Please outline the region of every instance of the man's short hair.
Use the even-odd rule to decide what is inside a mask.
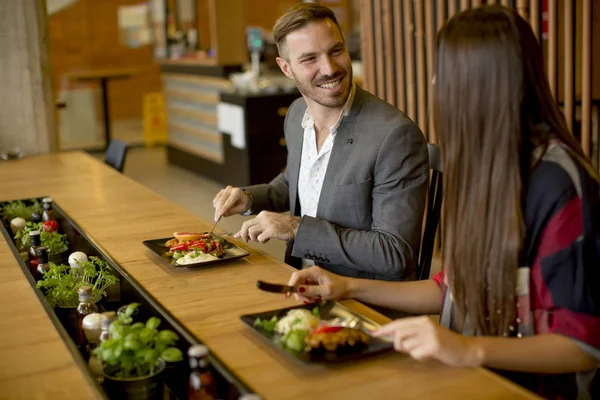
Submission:
[[[318,4],[310,3],[299,3],[277,19],[273,29],[273,37],[278,49],[279,55],[286,59],[288,58],[286,42],[286,38],[290,33],[299,29],[312,22],[329,19],[334,22],[343,38],[343,33],[333,11],[327,7]]]

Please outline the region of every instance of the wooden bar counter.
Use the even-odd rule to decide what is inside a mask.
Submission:
[[[306,399],[313,398],[368,399],[400,398],[407,399],[532,399],[536,396],[484,369],[452,369],[435,362],[418,362],[395,352],[341,365],[302,365],[280,354],[240,322],[239,315],[292,306],[296,303],[279,295],[264,293],[255,288],[257,278],[272,282],[286,282],[293,269],[254,250],[247,258],[219,266],[197,269],[167,269],[158,266],[144,254],[143,240],[170,236],[174,231],[209,230],[211,225],[83,153],[62,153],[0,163],[0,200],[8,200],[49,196],[166,309],[219,357],[234,374],[265,399]],[[9,249],[3,238],[0,249],[0,352],[3,356],[0,365],[0,398],[5,399],[87,399],[100,397],[59,336]],[[386,322],[386,318],[355,301],[344,301],[346,305],[380,322]]]

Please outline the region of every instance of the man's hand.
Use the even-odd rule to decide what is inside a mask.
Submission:
[[[301,221],[301,217],[290,216],[266,211],[262,211],[254,218],[245,222],[240,231],[235,234],[234,237],[241,238],[244,242],[253,241],[264,243],[268,242],[270,238],[275,238],[286,241],[295,239],[298,228]]]
[[[249,210],[252,206],[252,199],[246,192],[236,187],[228,186],[218,193],[213,200],[213,206],[215,210],[214,220],[217,221],[222,216],[229,216],[235,214],[243,213]]]

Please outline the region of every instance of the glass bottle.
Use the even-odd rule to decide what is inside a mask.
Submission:
[[[191,370],[188,383],[188,400],[216,400],[217,398],[215,380],[209,365],[208,357],[209,351],[207,347],[202,345],[192,345],[188,351],[189,363]]]
[[[29,264],[31,273],[35,276],[37,272],[38,260],[37,254],[37,250],[41,245],[41,237],[39,231],[35,230],[30,232],[31,245],[28,252],[29,258]]]
[[[248,394],[244,394],[239,397],[238,400],[262,400],[262,399],[258,394],[252,393],[246,393]]]
[[[101,324],[101,332],[99,336],[99,343],[102,343],[110,338],[109,328],[111,323],[116,319],[116,314],[113,310],[108,312],[103,312],[101,315],[100,326]],[[92,373],[95,377],[98,382],[102,383],[104,379],[103,370],[103,364],[102,360],[98,357],[92,354],[89,359],[88,365]]]
[[[100,342],[101,343],[110,338],[109,328],[111,323],[116,319],[116,313],[113,311],[110,311],[102,313],[101,328],[101,333],[99,338]]]
[[[43,279],[44,275],[50,268],[49,264],[49,260],[48,249],[42,246],[36,249],[36,252],[38,263],[35,276],[36,281]]]
[[[37,223],[42,222],[42,217],[40,213],[36,212],[35,212],[31,214],[32,221],[33,223]]]
[[[42,214],[42,221],[56,220],[56,217],[53,210],[53,202],[52,198],[47,197],[43,199],[43,208],[44,210]]]
[[[87,343],[85,335],[82,324],[84,317],[92,313],[97,313],[100,311],[96,304],[93,301],[93,295],[91,286],[86,285],[81,287],[78,289],[79,303],[76,313],[77,313],[77,325],[76,344],[83,352]]]
[[[88,350],[92,350],[97,347],[100,341],[99,339],[101,332],[101,327],[102,315],[99,313],[92,313],[85,316],[82,321],[82,326],[87,342]]]

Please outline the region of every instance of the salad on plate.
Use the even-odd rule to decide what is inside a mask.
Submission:
[[[175,232],[172,239],[168,240],[164,245],[170,249],[166,254],[169,257],[178,265],[183,265],[194,264],[199,262],[215,260],[222,258],[225,253],[221,242],[208,233],[188,232]]]

